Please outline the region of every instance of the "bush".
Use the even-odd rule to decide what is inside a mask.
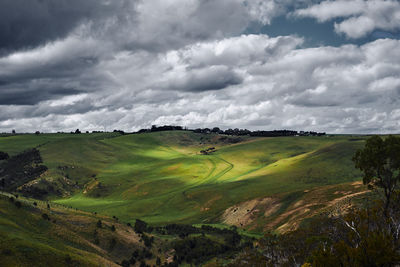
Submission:
[[[124,260],[121,262],[121,266],[124,267],[129,267],[130,266],[130,262],[126,260]]]
[[[110,241],[109,245],[109,249],[112,250],[113,250],[117,243],[117,240],[114,238],[113,237]]]
[[[0,151],[0,160],[5,160],[9,158],[9,155],[7,153]]]
[[[154,237],[150,237],[148,236],[143,233],[142,236],[142,240],[143,238],[144,244],[145,246],[150,248],[151,247],[154,240]]]
[[[141,220],[137,219],[134,226],[134,231],[137,233],[142,233],[147,231],[147,223]]]
[[[20,201],[15,201],[14,203],[17,208],[21,208],[22,204]]]
[[[98,228],[102,228],[102,221],[100,220],[98,220],[96,224],[96,225]]]
[[[65,257],[65,261],[67,265],[71,265],[72,263],[72,257],[71,259],[70,255],[68,255]]]

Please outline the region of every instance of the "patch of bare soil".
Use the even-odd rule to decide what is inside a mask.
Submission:
[[[92,190],[99,185],[99,181],[98,183],[97,179],[93,179],[93,180],[86,184],[84,188],[83,194],[86,194]]]
[[[271,215],[277,211],[281,204],[276,199],[268,197],[266,198],[256,199],[244,202],[226,209],[222,216],[222,222],[231,225],[242,227],[250,225],[254,220],[262,214],[267,217]]]
[[[366,193],[369,190],[365,190],[360,192],[352,193],[352,191],[343,191],[335,192],[334,195],[342,195],[330,201],[325,202],[323,199],[310,201],[310,199],[307,199],[307,194],[302,200],[298,201],[290,206],[287,211],[281,214],[275,219],[271,222],[266,225],[265,228],[267,230],[273,229],[287,219],[287,222],[279,226],[277,230],[282,233],[290,231],[296,230],[302,220],[314,216],[323,210],[328,211],[332,214],[344,213],[352,206],[351,199],[355,197]],[[312,190],[309,194],[313,194]],[[320,207],[322,203],[324,207]]]

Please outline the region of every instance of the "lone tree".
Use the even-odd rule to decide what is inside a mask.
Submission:
[[[366,143],[364,148],[357,151],[353,158],[356,168],[360,169],[363,173],[363,183],[366,184],[379,187],[383,189],[385,199],[384,208],[384,212],[385,216],[388,216],[388,209],[390,205],[392,194],[396,188],[397,184],[400,179],[400,138],[391,135],[384,140],[378,136],[374,136],[366,140]]]

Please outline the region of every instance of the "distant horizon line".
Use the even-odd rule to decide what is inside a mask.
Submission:
[[[211,130],[217,128],[224,132],[226,131],[233,130],[245,131],[254,132],[271,132],[288,131],[300,133],[322,133],[325,135],[356,135],[360,136],[377,135],[400,135],[400,132],[394,133],[336,133],[322,132],[298,130],[283,129],[265,130],[249,130],[245,128],[228,128],[223,130],[218,127],[214,127],[208,128],[209,127],[199,128],[190,128],[185,126],[171,125],[164,125],[158,127],[182,127],[182,129],[161,130],[164,131],[190,131],[194,132],[199,129],[207,129]],[[150,133],[159,131],[151,131],[152,128],[143,128],[139,130],[135,131],[127,131],[116,129],[111,131],[103,130],[84,130],[80,131],[79,127],[74,131],[28,131],[17,132],[13,130],[10,132],[5,131],[0,133],[0,135],[12,135],[35,134],[80,134],[113,133],[131,134]],[[79,133],[75,132],[79,129]],[[152,127],[156,126],[157,125],[152,125]],[[218,132],[209,132],[212,133],[216,133]],[[217,133],[219,134],[223,134],[225,133]]]

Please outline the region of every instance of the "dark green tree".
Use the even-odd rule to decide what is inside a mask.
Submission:
[[[15,201],[14,203],[17,208],[21,208],[22,205],[20,201]]]
[[[142,233],[147,231],[147,223],[139,219],[136,219],[136,221],[134,227],[134,231],[137,233]]]
[[[9,159],[9,155],[7,153],[0,151],[0,160],[5,160]]]
[[[356,168],[360,169],[363,173],[363,183],[373,187],[376,186],[383,189],[385,199],[384,212],[385,216],[388,216],[388,209],[390,205],[391,198],[394,191],[400,178],[400,138],[391,135],[385,139],[383,139],[379,136],[374,136],[366,140],[366,143],[364,148],[357,151],[353,158]]]

